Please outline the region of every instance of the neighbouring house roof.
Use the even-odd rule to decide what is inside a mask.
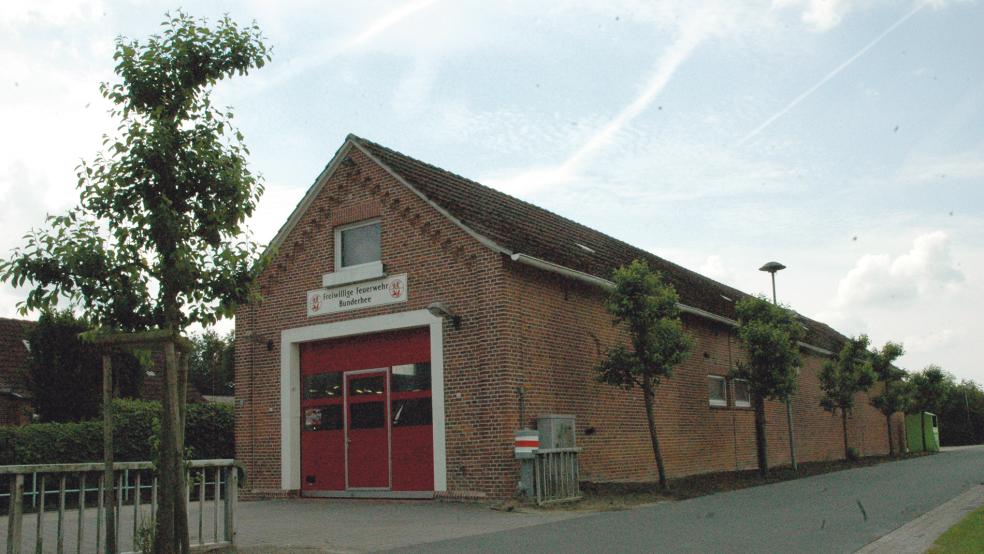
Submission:
[[[604,280],[610,280],[615,269],[639,258],[646,260],[652,268],[658,270],[677,291],[681,304],[731,320],[736,319],[734,303],[747,294],[610,236],[507,194],[357,136],[350,135],[271,244],[277,245],[281,243],[337,165],[353,146],[365,153],[484,244],[510,256],[521,254]],[[806,343],[830,351],[837,351],[847,338],[825,324],[800,316],[807,330]]]
[[[0,318],[0,394],[12,394],[23,397],[30,395],[26,380],[27,376],[27,364],[29,351],[26,343],[27,333],[36,323],[31,321],[6,318]]]
[[[35,321],[0,318],[0,394],[12,394],[22,397],[30,397],[30,392],[27,386],[27,364],[29,351],[25,343],[28,331],[36,325]],[[146,400],[160,400],[163,383],[162,374],[163,354],[158,352],[153,355],[153,368],[147,371],[141,383],[139,394],[140,398]],[[189,382],[187,389],[187,402],[192,403],[199,403],[205,400],[194,385]]]

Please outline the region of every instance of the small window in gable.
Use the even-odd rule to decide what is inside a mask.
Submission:
[[[727,400],[726,381],[725,377],[717,375],[708,375],[707,380],[709,400],[709,404],[712,406],[727,406]]]
[[[381,226],[380,221],[376,219],[338,227],[335,229],[336,259],[336,269],[352,267],[381,261]]]

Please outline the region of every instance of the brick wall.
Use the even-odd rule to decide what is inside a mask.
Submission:
[[[274,260],[257,281],[263,300],[239,309],[236,318],[236,457],[247,466],[249,495],[281,496],[280,333],[285,329],[420,309],[440,300],[463,317],[460,330],[444,325],[444,362],[448,496],[501,497],[513,494],[519,467],[512,454],[512,432],[520,426],[517,386],[526,388],[528,425],[541,413],[568,413],[577,415],[579,445],[584,447],[582,477],[595,480],[653,480],[656,474],[639,390],[623,391],[595,382],[593,368],[606,348],[619,337],[602,305],[603,290],[509,261],[478,242],[355,148],[348,153],[354,163],[335,172],[286,238]],[[741,352],[736,338],[727,326],[687,315],[684,322],[697,341],[693,354],[659,389],[657,399],[658,426],[669,476],[752,468],[756,465],[753,418],[751,409],[708,407],[706,374],[725,375]],[[389,274],[408,273],[408,302],[316,317],[306,316],[306,291],[321,287],[322,275],[333,270],[333,227],[377,215],[382,221],[382,259]],[[820,409],[816,374],[823,360],[805,354],[800,389],[794,400],[799,460],[840,459],[843,453],[840,419]],[[884,419],[861,397],[850,424],[851,442],[865,455],[888,452]],[[781,403],[767,403],[770,463],[789,463],[785,409]]]
[[[239,308],[236,318],[236,456],[246,464],[252,494],[280,494],[280,332],[285,329],[420,309],[440,300],[463,317],[460,330],[444,325],[444,363],[448,490],[465,496],[502,495],[502,464],[491,463],[503,423],[495,407],[503,401],[502,373],[497,361],[508,346],[499,339],[503,325],[502,297],[503,258],[483,246],[354,148],[350,155],[356,165],[336,171],[282,245],[275,259],[258,280],[263,301]],[[382,260],[389,274],[408,273],[408,302],[316,317],[306,316],[306,291],[321,288],[322,275],[333,270],[333,226],[379,215],[382,223]],[[246,340],[246,331],[252,331],[253,339]]]
[[[4,394],[0,394],[0,426],[24,425],[30,422],[32,408],[29,401],[24,399],[20,399]]]
[[[583,448],[581,477],[590,480],[654,480],[657,475],[639,388],[625,391],[594,381],[594,365],[619,337],[602,305],[604,290],[557,277],[533,268],[514,264],[507,267],[511,321],[516,323],[508,335],[518,344],[514,358],[520,369],[517,373],[527,392],[527,425],[534,426],[536,414],[560,413],[577,415],[578,442]],[[753,409],[735,407],[729,381],[729,408],[709,406],[706,379],[708,374],[725,375],[742,354],[739,340],[727,325],[684,314],[684,326],[696,342],[690,357],[659,387],[656,400],[657,425],[668,476],[757,468]],[[824,411],[819,404],[821,394],[817,374],[825,359],[805,351],[798,392],[793,399],[798,462],[843,458],[843,437],[840,416]],[[849,422],[849,442],[865,456],[888,453],[885,418],[870,405],[868,395],[859,394]],[[766,405],[768,452],[771,465],[788,465],[790,460],[786,411],[783,403],[769,401]]]

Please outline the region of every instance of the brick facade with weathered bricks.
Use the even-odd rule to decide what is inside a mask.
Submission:
[[[466,231],[469,222],[452,220],[455,206],[436,206],[360,149],[346,145],[340,153],[350,160],[322,176],[324,185],[281,234],[277,254],[258,280],[262,301],[239,308],[236,317],[236,457],[246,464],[250,496],[296,495],[281,488],[281,330],[421,309],[440,300],[462,317],[460,329],[443,327],[447,496],[504,497],[513,494],[519,465],[512,453],[513,432],[520,426],[517,387],[525,387],[527,426],[541,413],[576,414],[582,478],[593,480],[652,480],[656,474],[639,390],[623,391],[595,382],[593,368],[605,348],[617,341],[617,332],[602,305],[605,289],[515,262]],[[742,352],[732,328],[723,323],[688,314],[683,321],[697,342],[692,355],[658,388],[657,421],[669,476],[752,468],[756,466],[753,418],[751,409],[709,407],[706,375],[725,375]],[[387,274],[408,274],[408,302],[313,317],[307,315],[306,292],[322,287],[322,275],[333,271],[333,227],[372,217],[380,217],[382,258]],[[799,461],[836,459],[843,456],[840,418],[820,409],[817,375],[823,359],[806,350],[798,394],[793,398]],[[888,453],[884,418],[860,397],[850,423],[851,443],[865,455]],[[788,463],[789,455],[784,405],[768,402],[769,461],[774,464]]]

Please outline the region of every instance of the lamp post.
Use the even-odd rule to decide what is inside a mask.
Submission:
[[[793,420],[790,395],[788,393],[785,400],[787,417],[791,465],[795,472],[798,468],[796,457]],[[759,270],[770,273],[772,286],[773,300],[774,305],[777,305],[777,301],[775,281],[775,273],[786,268],[783,264],[775,261],[770,261],[762,266]]]

